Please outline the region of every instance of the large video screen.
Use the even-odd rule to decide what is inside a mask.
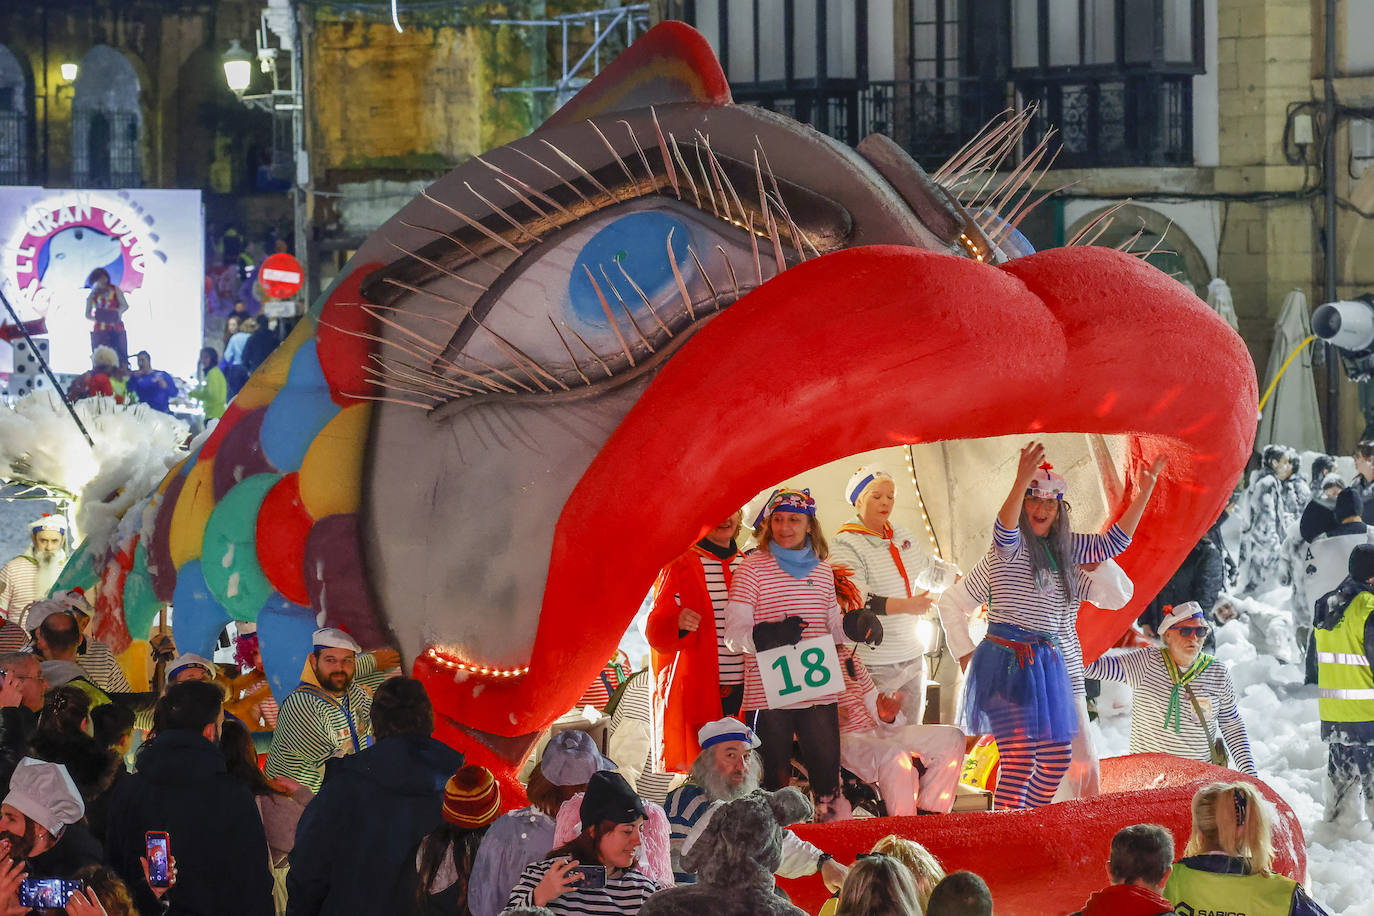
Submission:
[[[130,305],[123,318],[129,355],[147,349],[156,367],[184,377],[193,377],[202,340],[204,285],[204,222],[200,190],[64,190],[0,187],[0,287],[23,320],[46,319],[50,363],[57,372],[78,373],[90,368],[92,322],[85,317],[89,275],[97,268],[104,268]],[[0,371],[9,371],[10,348],[0,343]]]

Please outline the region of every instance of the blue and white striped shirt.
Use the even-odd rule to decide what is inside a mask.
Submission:
[[[1044,590],[1038,588],[1031,566],[1030,551],[1018,528],[1007,529],[995,519],[993,543],[984,559],[970,573],[966,580],[967,590],[976,601],[988,604],[988,623],[1007,623],[1056,637],[1076,696],[1084,697],[1082,652],[1076,629],[1079,602],[1071,600],[1059,578],[1053,576]],[[1114,525],[1104,534],[1071,534],[1075,562],[1079,564],[1100,562],[1120,554],[1129,546],[1131,539],[1119,526]]]

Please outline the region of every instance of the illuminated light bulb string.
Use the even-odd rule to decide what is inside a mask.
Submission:
[[[925,530],[935,557],[944,559],[937,539],[934,533],[930,518],[920,490],[914,466],[913,446],[909,445],[904,448],[904,455],[912,485],[921,514]]]
[[[511,678],[523,676],[529,672],[529,666],[525,666],[513,668],[503,668],[478,664],[460,660],[457,656],[436,647],[432,647],[424,651],[423,655],[438,664],[449,669],[494,678]]]

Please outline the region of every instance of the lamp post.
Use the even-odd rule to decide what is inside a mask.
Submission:
[[[251,82],[253,57],[242,47],[238,39],[231,39],[231,44],[228,50],[222,57],[222,61],[226,82],[231,91],[241,97],[249,87]]]
[[[249,94],[253,58],[237,39],[231,39],[230,46],[221,59],[224,68],[227,85],[244,104],[270,113],[275,118],[289,112],[291,124],[291,190],[294,219],[295,255],[309,273],[307,211],[309,176],[309,165],[304,148],[303,79],[300,34],[294,0],[273,0],[271,11],[279,14],[269,22],[269,15],[264,12],[256,36],[256,57],[261,71],[271,77],[272,87],[268,92]],[[282,88],[277,60],[280,51],[290,55],[289,88]],[[271,46],[268,41],[269,25],[281,48]],[[304,295],[309,296],[311,289],[307,281]]]

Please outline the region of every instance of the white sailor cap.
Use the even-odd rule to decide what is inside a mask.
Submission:
[[[732,741],[744,742],[751,749],[759,747],[761,743],[754,731],[738,719],[727,717],[706,724],[698,730],[698,740],[702,750],[717,744]]]
[[[348,650],[358,654],[362,652],[361,646],[346,632],[337,628],[328,627],[315,630],[312,637],[313,647],[317,650],[325,648],[332,648]]]

